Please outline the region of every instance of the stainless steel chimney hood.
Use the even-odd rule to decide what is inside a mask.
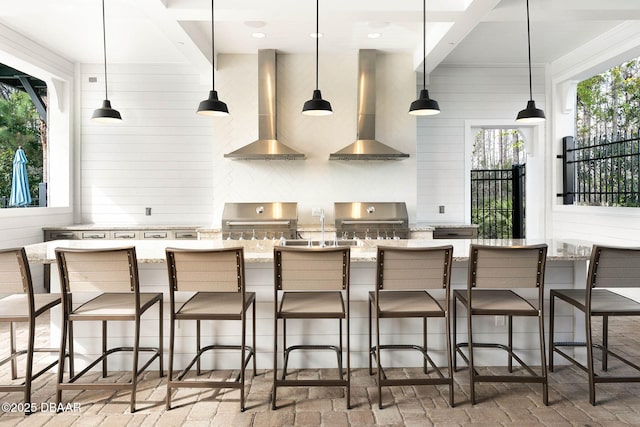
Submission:
[[[359,51],[357,114],[357,141],[330,155],[329,160],[397,160],[409,157],[409,154],[403,153],[375,140],[376,84],[376,50],[364,49]]]
[[[239,160],[305,160],[305,155],[278,141],[276,134],[276,53],[274,49],[258,50],[258,140],[255,141],[232,152],[224,155],[224,157]]]

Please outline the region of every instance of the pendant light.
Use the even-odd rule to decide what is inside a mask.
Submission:
[[[434,100],[429,98],[429,94],[426,88],[426,0],[423,0],[423,88],[420,92],[419,98],[415,101],[411,103],[410,107],[409,114],[419,116],[435,115],[440,113],[439,104]]]
[[[105,100],[103,100],[102,107],[95,110],[92,116],[92,120],[101,123],[114,123],[122,120],[121,115],[118,111],[112,108],[108,98],[107,73],[106,44],[105,13],[105,7],[104,0],[102,0],[102,15],[103,37],[103,47],[104,69]]]
[[[214,30],[214,0],[211,0],[211,24],[212,42],[211,46],[212,74],[212,89],[209,93],[208,99],[201,101],[197,110],[197,114],[208,116],[228,116],[229,112],[226,104],[218,99],[217,91],[215,89],[215,75]]]
[[[312,99],[305,102],[303,107],[302,114],[313,116],[322,116],[329,115],[333,113],[331,105],[329,101],[322,99],[321,92],[318,88],[318,48],[320,35],[319,30],[319,0],[316,0],[316,31],[315,35],[316,41],[316,84],[315,89],[313,92]]]
[[[517,115],[516,122],[523,123],[536,123],[545,121],[545,115],[543,110],[536,108],[535,102],[532,96],[532,82],[531,59],[530,25],[529,12],[529,0],[526,0],[527,22],[528,57],[529,84],[530,98],[525,109],[520,111]]]

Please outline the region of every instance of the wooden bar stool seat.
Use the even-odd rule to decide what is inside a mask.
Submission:
[[[272,394],[272,409],[277,409],[277,391],[279,387],[344,386],[348,409],[350,407],[350,363],[349,308],[350,249],[345,247],[307,248],[275,247],[274,252],[274,375]],[[305,379],[295,379],[287,378],[290,353],[298,350],[302,351],[315,350],[329,350],[336,353],[338,368],[337,376],[333,378]],[[303,343],[292,345],[287,345],[287,320],[299,320],[338,319],[339,339],[338,344],[321,343],[317,344]],[[278,321],[282,322],[282,332],[283,350],[280,356],[278,352]],[[343,347],[343,320],[346,324],[346,347]],[[278,376],[278,361],[281,356],[283,360],[281,376]],[[343,355],[346,351],[346,370],[343,370]]]
[[[609,342],[609,317],[640,316],[640,301],[624,294],[625,290],[637,292],[640,287],[640,248],[628,248],[594,245],[592,249],[586,285],[586,289],[553,289],[550,293],[550,325],[549,370],[554,371],[554,352],[568,360],[576,366],[587,373],[589,385],[589,400],[592,405],[596,405],[596,383],[640,383],[640,361],[633,361],[624,352],[624,340],[615,343],[616,351]],[[584,314],[586,334],[586,342],[566,341],[555,341],[555,307],[556,299],[565,302]],[[592,322],[594,317],[602,317],[602,344],[593,342]],[[609,356],[615,359],[628,370],[623,374],[620,370],[618,374],[609,372]],[[567,352],[565,348],[586,348],[586,362]],[[596,372],[595,363],[596,353],[601,355],[601,371]]]
[[[163,293],[140,293],[136,253],[134,246],[121,248],[75,249],[60,248],[56,249],[56,258],[58,266],[62,291],[63,315],[56,395],[56,407],[60,407],[63,390],[129,390],[131,394],[130,401],[130,412],[135,412],[137,384],[142,374],[156,359],[159,364],[159,376],[163,377]],[[101,321],[101,354],[76,374],[74,367],[74,323],[83,321]],[[132,358],[131,377],[128,381],[117,381],[113,383],[78,381],[95,366],[102,363],[102,377],[106,378],[108,374],[108,357],[118,353],[130,353]],[[108,347],[108,322],[125,321],[133,322],[133,345]],[[142,315],[155,305],[158,309],[157,347],[140,346]],[[68,380],[64,380],[65,360],[63,350],[66,346],[67,337],[69,349],[69,371]],[[139,367],[139,356],[141,352],[151,354],[143,365]]]
[[[10,294],[0,299],[0,322],[9,323],[9,338],[8,343],[9,355],[0,361],[0,366],[10,362],[11,366],[11,380],[18,380],[18,360],[21,356],[26,355],[24,381],[20,383],[14,381],[10,384],[0,384],[0,392],[20,392],[24,394],[23,401],[26,415],[33,412],[31,394],[33,381],[59,363],[55,360],[34,373],[33,369],[35,353],[58,353],[58,348],[35,347],[35,330],[37,318],[62,302],[59,294],[34,294],[31,273],[26,254],[23,248],[0,250],[0,294]],[[15,327],[15,323],[26,323],[28,331],[26,348],[17,350]]]
[[[457,290],[453,292],[453,334],[455,351],[468,365],[470,380],[470,402],[476,404],[475,384],[486,382],[516,382],[541,384],[542,388],[544,405],[548,405],[548,378],[545,352],[543,311],[544,293],[544,277],[547,249],[547,244],[520,246],[494,246],[471,244],[469,257],[467,290]],[[538,372],[527,364],[514,348],[513,339],[513,317],[535,318],[538,322],[540,361]],[[506,316],[508,325],[507,343],[493,342],[477,342],[473,336],[473,319],[481,316]],[[474,350],[480,348],[504,351],[508,357],[508,374],[480,374],[476,367],[474,356]],[[457,322],[456,313],[457,301],[466,308],[468,342],[457,343]],[[517,292],[527,289],[536,290],[536,301],[530,301]],[[514,372],[513,359],[520,365],[520,372]],[[453,369],[457,368],[455,357]],[[468,349],[465,355],[464,348]]]
[[[170,313],[170,337],[168,379],[167,384],[166,409],[170,410],[173,388],[228,388],[240,390],[240,410],[245,411],[245,372],[250,360],[253,359],[253,375],[256,376],[255,346],[256,342],[256,323],[255,292],[245,292],[244,255],[243,247],[205,250],[170,248],[166,249],[167,264],[169,277]],[[201,375],[201,357],[207,352],[220,350],[227,351],[237,351],[240,355],[238,364],[239,372],[235,379],[214,381],[195,378],[186,379],[192,367],[196,364],[196,377]],[[175,376],[173,371],[175,355],[175,331],[176,321],[191,320],[196,321],[196,342],[195,355],[182,371]],[[241,344],[225,344],[215,343],[201,347],[201,321],[239,321],[241,328],[239,340]],[[246,318],[248,309],[252,307],[252,337],[253,347],[246,345]],[[178,294],[192,294],[182,305],[176,301],[176,296]]]
[[[369,373],[373,374],[372,359],[376,360],[377,369],[378,405],[382,410],[382,386],[435,385],[449,385],[449,404],[454,407],[453,377],[449,311],[450,301],[450,282],[453,247],[449,246],[422,248],[404,248],[379,246],[377,252],[377,278],[375,291],[369,293]],[[382,351],[408,350],[419,352],[423,360],[424,376],[408,378],[388,378],[382,365],[381,358]],[[381,319],[405,319],[408,318],[422,318],[423,339],[422,345],[414,344],[396,344],[382,343]],[[444,326],[441,330],[445,338],[445,355],[447,363],[447,374],[443,373],[439,364],[435,363],[428,351],[427,340],[427,322],[428,318],[442,318]],[[375,346],[372,342],[372,321],[376,321]],[[393,335],[402,331],[392,330],[386,340],[391,340]],[[428,364],[432,367],[434,375],[428,375]]]

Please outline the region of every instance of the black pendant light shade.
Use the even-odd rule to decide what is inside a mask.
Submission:
[[[410,106],[409,114],[419,116],[434,115],[440,113],[440,109],[437,101],[429,98],[428,90],[422,89],[419,97],[416,101],[412,102]]]
[[[215,61],[214,38],[214,0],[211,0],[211,24],[212,42],[211,49],[212,71],[212,89],[209,93],[208,98],[200,102],[197,112],[197,114],[207,116],[228,116],[229,112],[226,104],[218,99],[217,91],[215,89],[215,74],[214,65]]]
[[[92,116],[92,120],[101,123],[112,123],[117,122],[122,120],[121,115],[118,111],[112,108],[109,99],[104,99],[102,105],[102,107],[95,110]]]
[[[303,108],[303,114],[315,116],[321,116],[328,115],[332,114],[332,108],[330,102],[326,100],[322,99],[321,91],[316,89],[313,93],[312,99],[305,102]]]
[[[419,98],[410,104],[409,114],[419,116],[435,115],[440,113],[440,109],[437,101],[429,98],[429,94],[426,88],[426,0],[423,0],[423,88],[420,92]]]
[[[545,115],[543,110],[536,108],[535,102],[532,96],[532,82],[531,59],[530,25],[529,12],[529,0],[526,0],[527,22],[528,55],[529,86],[530,98],[525,109],[521,110],[517,115],[516,122],[523,123],[537,123],[545,121]]]
[[[102,13],[103,35],[103,49],[104,69],[105,99],[103,100],[102,107],[95,110],[92,116],[92,120],[99,123],[114,123],[122,120],[121,115],[118,111],[112,108],[108,96],[107,73],[106,43],[105,9],[104,0],[102,0]]]
[[[526,123],[533,123],[545,121],[545,114],[543,110],[536,108],[535,101],[530,99],[527,103],[527,107],[519,112],[516,119],[517,122]]]
[[[330,115],[333,113],[331,105],[329,101],[322,99],[321,92],[318,88],[318,47],[320,35],[319,30],[319,0],[316,0],[316,73],[316,87],[313,92],[312,99],[305,102],[303,106],[302,114],[312,116],[323,116]]]
[[[198,108],[197,113],[201,115],[212,116],[223,116],[230,115],[226,104],[218,99],[217,91],[213,90],[209,92],[208,99],[201,101]]]

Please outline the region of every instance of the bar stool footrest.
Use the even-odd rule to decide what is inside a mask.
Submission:
[[[449,380],[444,375],[439,367],[435,363],[428,354],[427,350],[422,346],[409,344],[388,344],[386,345],[380,345],[380,350],[412,350],[420,352],[427,363],[430,364],[440,378],[445,380],[444,384],[448,384]],[[381,381],[387,381],[386,375],[382,366],[380,366],[381,372]],[[373,346],[370,350],[371,355],[376,359],[377,346]],[[400,381],[400,380],[387,380],[395,382]],[[395,384],[398,385],[410,385],[408,384]],[[426,384],[435,384],[433,383],[423,383]],[[442,384],[440,381],[436,384]],[[417,385],[421,383],[413,383]],[[390,386],[394,384],[386,384]],[[430,380],[437,380],[433,378]]]
[[[289,358],[290,353],[295,350],[328,350],[333,351],[336,353],[338,364],[338,368],[340,381],[343,381],[342,356],[342,351],[338,346],[330,345],[294,345],[286,348],[284,354],[284,360],[282,376],[281,381],[285,381],[285,378],[287,374],[287,369]],[[291,381],[297,381],[296,379]]]
[[[241,351],[243,346],[237,345],[223,345],[213,344],[200,349],[199,351],[184,369],[177,375],[176,380],[169,379],[171,383],[180,382],[187,375],[193,366],[203,356],[205,352],[212,350],[230,350]],[[255,357],[254,351],[251,346],[245,346],[245,350],[247,354],[243,362],[242,369],[245,369],[248,365],[251,359],[251,357]],[[236,382],[240,380],[240,372],[235,380]]]
[[[89,371],[96,365],[104,360],[110,355],[119,352],[133,352],[133,347],[114,347],[106,351],[88,365],[81,371],[70,378],[66,384],[73,383]],[[151,352],[155,353],[151,357],[136,373],[137,376],[144,371],[155,359],[159,359],[161,355],[160,349],[153,347],[139,347],[137,352]],[[164,375],[162,371],[160,373],[160,378]]]

